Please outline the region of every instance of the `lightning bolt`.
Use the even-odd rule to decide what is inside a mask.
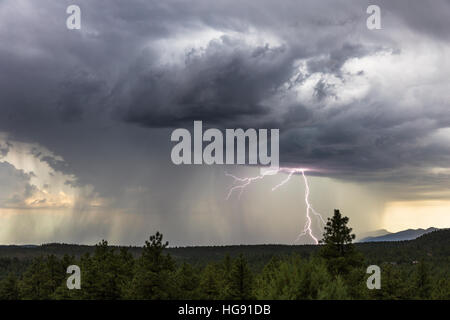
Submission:
[[[232,196],[233,192],[239,192],[238,198],[240,198],[245,188],[254,182],[263,179],[268,175],[274,175],[280,173],[286,173],[287,177],[278,184],[274,186],[271,190],[274,191],[286,184],[296,174],[301,174],[305,187],[305,192],[304,196],[306,207],[306,221],[302,233],[300,233],[294,243],[298,241],[303,236],[308,235],[317,245],[319,242],[318,238],[313,234],[312,227],[312,215],[316,216],[321,224],[325,226],[325,222],[323,218],[312,206],[309,200],[310,190],[307,177],[305,173],[308,169],[302,168],[279,168],[277,169],[272,169],[265,171],[259,175],[251,177],[246,177],[242,178],[228,173],[224,174],[234,179],[234,184],[230,189],[227,196],[227,201]]]

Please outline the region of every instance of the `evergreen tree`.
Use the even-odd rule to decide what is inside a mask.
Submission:
[[[417,270],[415,276],[415,284],[414,288],[415,288],[416,297],[422,299],[430,299],[431,297],[431,281],[429,273],[429,267],[427,263],[424,263],[426,262],[422,260],[418,263],[417,268]]]
[[[163,235],[158,232],[150,237],[150,241],[146,241],[141,256],[136,264],[136,271],[132,282],[131,289],[128,293],[128,298],[141,299],[167,299],[176,298],[176,293],[175,264],[170,255],[162,253],[167,246],[169,242],[163,243]]]
[[[121,278],[119,266],[119,260],[113,249],[108,246],[108,241],[103,240],[96,245],[93,257],[87,256],[83,257],[81,266],[82,276],[82,293],[86,299],[105,300],[113,300],[121,298],[121,291],[120,282]]]
[[[53,293],[63,280],[65,276],[65,271],[59,260],[55,256],[51,255],[46,258],[42,257],[35,258],[27,270],[23,275],[19,285],[20,296],[25,299],[42,300],[42,299],[46,300],[50,299]]]
[[[224,283],[223,279],[220,279],[220,275],[219,268],[213,263],[209,263],[204,269],[201,275],[199,290],[200,291],[200,295],[201,299],[214,300],[223,298],[224,294]],[[225,291],[225,295],[229,294]]]
[[[276,299],[277,296],[280,296],[275,292],[277,291],[274,284],[276,279],[279,272],[281,262],[279,258],[275,256],[265,265],[261,273],[256,277],[255,284],[255,290],[254,290],[256,298],[260,300],[265,300]]]
[[[432,295],[432,299],[441,300],[450,300],[450,280],[447,276],[447,278],[442,278],[438,280],[435,284],[433,288]]]
[[[326,265],[322,259],[315,259],[313,258],[308,261],[300,265],[299,272],[300,272],[297,294],[297,299],[315,299],[319,298],[320,292],[324,290],[324,287],[327,287],[333,280],[332,276],[328,272]]]
[[[390,263],[384,263],[380,266],[381,272],[381,290],[370,290],[370,296],[376,299],[393,300],[397,300],[406,294],[402,275],[398,268]]]
[[[10,273],[7,277],[0,281],[0,300],[18,300],[20,296],[19,293],[18,280],[16,276],[12,273]]]
[[[359,266],[361,267],[354,268],[350,271],[348,275],[343,279],[346,285],[347,291],[348,296],[352,299],[369,299],[369,291],[375,291],[373,290],[368,290],[366,282],[368,275],[366,272],[366,267]],[[379,290],[374,290],[377,291]]]
[[[253,276],[251,271],[248,266],[247,261],[241,253],[238,258],[235,259],[233,266],[231,270],[229,282],[230,298],[233,299],[239,299],[244,300],[253,299]]]
[[[177,298],[180,299],[194,299],[198,298],[198,291],[199,283],[200,279],[197,271],[191,265],[187,263],[183,263],[177,271],[176,277],[177,287],[177,293],[178,291]]]
[[[63,272],[64,276],[59,285],[54,291],[51,295],[51,299],[58,300],[79,300],[83,298],[82,291],[80,290],[68,290],[66,281],[69,275],[66,272],[68,266],[73,265],[80,265],[80,262],[76,261],[75,257],[65,254],[61,260],[60,264],[61,266],[61,272]],[[82,281],[84,280],[82,276]]]
[[[396,243],[392,242],[358,245],[365,254],[367,261],[363,266],[357,266],[362,259],[353,247],[351,229],[347,227],[348,219],[337,212],[328,220],[321,247],[294,247],[303,257],[294,255],[281,257],[274,256],[264,267],[268,251],[274,249],[270,246],[264,246],[264,253],[247,261],[242,254],[234,260],[227,254],[221,262],[212,262],[216,259],[207,248],[196,262],[200,266],[209,261],[204,269],[184,262],[177,268],[173,259],[165,251],[168,243],[162,241],[162,234],[156,233],[146,243],[139,258],[135,259],[128,248],[114,249],[104,240],[97,245],[92,255],[87,253],[77,259],[73,256],[66,255],[59,259],[62,252],[47,244],[44,249],[56,255],[41,256],[31,260],[12,258],[0,258],[0,299],[92,299],[105,300],[126,298],[139,299],[347,299],[450,299],[450,287],[448,261],[449,251],[447,231],[431,233],[412,241]],[[381,265],[381,290],[367,290],[366,285],[367,276],[365,266],[371,264]],[[81,290],[68,290],[66,284],[67,277],[66,268],[73,264],[81,266]],[[62,247],[72,254],[80,254],[79,247]],[[254,248],[240,247],[238,252],[248,252]],[[410,262],[420,258],[429,260],[416,264]],[[263,270],[253,277],[251,270]],[[286,248],[276,248],[281,255]],[[235,255],[236,247],[228,251]],[[318,249],[320,255],[310,254]]]
[[[222,264],[223,266],[223,270],[226,282],[227,281],[229,281],[233,264],[232,260],[229,254],[226,254]]]
[[[272,292],[273,299],[290,300],[302,299],[301,295],[302,294],[298,291],[303,289],[302,278],[305,262],[301,260],[298,256],[295,256],[290,259],[285,259],[279,264],[279,268],[277,273],[276,273],[271,292]]]
[[[345,275],[350,272],[351,268],[359,265],[362,258],[355,250],[351,240],[355,240],[355,235],[351,233],[352,229],[347,226],[349,219],[348,217],[342,216],[339,210],[334,210],[334,214],[332,218],[328,218],[322,240],[319,242],[323,244],[320,251],[320,255],[327,261],[328,268],[332,274],[336,275],[340,274]]]
[[[46,274],[46,281],[45,285],[49,293],[49,298],[54,291],[58,288],[65,279],[66,273],[66,269],[60,260],[54,255],[49,255],[45,261],[44,271]]]
[[[344,282],[340,276],[338,275],[337,277],[321,288],[318,294],[318,299],[325,300],[345,300],[350,298],[347,292],[347,288]]]

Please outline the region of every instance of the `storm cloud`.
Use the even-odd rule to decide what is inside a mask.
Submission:
[[[167,225],[172,234],[178,234],[183,226],[175,222],[208,202],[204,194],[191,195],[186,191],[193,182],[201,191],[203,182],[222,172],[223,168],[180,168],[170,163],[170,131],[179,127],[191,128],[194,120],[201,120],[207,127],[226,128],[280,128],[280,160],[282,165],[315,168],[314,175],[359,183],[391,182],[398,187],[397,196],[403,199],[428,194],[430,190],[449,191],[450,128],[450,60],[450,3],[446,1],[378,1],[382,11],[382,30],[368,30],[366,26],[368,1],[286,1],[281,4],[274,1],[124,1],[114,0],[78,1],[82,14],[82,30],[68,30],[65,26],[67,1],[4,0],[0,4],[0,131],[7,135],[0,147],[0,161],[16,143],[28,143],[37,146],[28,156],[45,164],[65,178],[65,185],[77,191],[75,211],[83,212],[99,201],[96,208],[150,216],[155,225]],[[91,225],[89,230],[108,236],[100,223],[97,229]],[[29,171],[16,179],[26,185]],[[208,238],[209,234],[200,238],[185,236],[193,241]],[[39,154],[42,147],[52,154]]]

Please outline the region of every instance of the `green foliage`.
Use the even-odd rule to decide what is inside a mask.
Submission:
[[[262,274],[258,282],[258,288],[256,292],[258,299],[273,299],[292,300],[297,298],[297,294],[299,282],[300,282],[298,269],[299,261],[298,257],[294,257],[291,259],[282,260],[274,259],[264,269]]]
[[[429,271],[429,267],[427,263],[423,260],[418,264],[416,272],[415,277],[414,287],[416,295],[416,298],[423,299],[429,299],[431,296],[431,291],[432,289]]]
[[[346,286],[348,296],[354,299],[368,299],[370,293],[374,290],[368,290],[367,287],[366,282],[369,275],[366,272],[366,268],[361,266],[353,268],[346,276],[341,278],[344,282]]]
[[[266,266],[258,280],[258,288],[255,292],[258,299],[275,299],[288,300],[311,299],[349,299],[347,287],[341,277],[334,278],[329,272],[325,261],[320,258],[315,258],[307,260],[303,260],[298,257],[293,257],[289,259],[284,259],[280,261],[274,260]]]
[[[51,256],[35,258],[26,272],[25,272],[19,285],[20,296],[24,299],[43,300],[48,300],[56,289],[65,278],[65,270],[60,260],[53,255],[49,255]]]
[[[406,283],[404,279],[407,279],[402,272],[402,270],[395,265],[391,263],[384,263],[380,266],[381,270],[381,290],[372,290],[370,293],[372,298],[378,299],[391,300],[396,300],[405,298],[410,295],[407,290]]]
[[[326,299],[327,297],[325,292],[330,292],[327,289],[334,280],[332,276],[327,271],[326,262],[321,259],[312,259],[307,262],[304,265],[300,270],[300,282],[298,285],[298,299]],[[319,295],[322,293],[322,296]]]
[[[450,279],[448,275],[447,277],[438,279],[435,284],[433,289],[431,298],[433,299],[440,300],[450,300]]]
[[[163,253],[164,249],[169,243],[162,243],[163,235],[158,232],[150,237],[150,241],[146,241],[141,257],[137,260],[134,277],[131,282],[131,286],[128,290],[127,298],[136,299],[155,299],[155,300],[176,298],[176,284],[175,263],[171,256]]]
[[[0,300],[18,300],[20,296],[19,292],[18,281],[17,277],[13,274],[11,273],[5,278],[0,282]]]
[[[361,264],[362,257],[355,251],[355,248],[351,241],[355,239],[355,235],[351,233],[352,229],[347,226],[350,218],[342,216],[339,210],[335,210],[332,218],[328,218],[322,240],[320,241],[323,245],[320,251],[320,255],[327,261],[327,265],[330,272],[335,275],[347,275],[351,270],[353,268]]]
[[[251,271],[248,265],[247,261],[242,254],[234,261],[231,269],[228,280],[229,296],[230,299],[235,299],[246,300],[253,299],[253,276]]]
[[[223,279],[220,275],[219,267],[214,263],[209,263],[204,269],[201,275],[199,291],[200,291],[200,298],[210,300],[214,300],[221,299],[223,295],[228,295],[228,288],[224,287]]]
[[[318,296],[317,298],[323,300],[343,300],[350,299],[350,297],[347,292],[348,290],[344,282],[340,276],[337,276],[336,278],[332,280],[329,284],[325,286],[319,291]]]
[[[200,279],[199,275],[199,271],[194,268],[193,266],[187,263],[183,263],[180,268],[176,271],[175,279],[176,277],[176,285],[178,293],[177,298],[182,299],[188,299],[190,300],[199,298],[199,294],[198,290]]]
[[[121,295],[121,288],[122,270],[119,257],[113,248],[109,248],[107,241],[103,240],[98,244],[97,243],[93,257],[86,256],[81,259],[81,264],[80,268],[84,271],[82,277],[83,298],[96,300],[101,299],[106,299],[110,300],[119,299]]]
[[[394,243],[352,244],[351,229],[347,227],[348,219],[335,212],[335,216],[328,221],[323,243],[318,252],[305,255],[305,250],[317,249],[317,246],[303,246],[297,251],[298,246],[291,246],[291,252],[285,251],[287,246],[258,246],[255,250],[261,255],[249,254],[248,246],[234,247],[230,255],[223,255],[221,260],[215,258],[212,247],[205,249],[200,247],[201,252],[210,252],[206,263],[189,263],[178,255],[182,251],[169,249],[160,232],[152,236],[136,257],[136,249],[113,247],[103,240],[90,251],[79,256],[50,254],[22,260],[12,257],[0,258],[0,300],[34,299],[271,299],[450,299],[450,265],[448,248],[450,233],[446,230],[431,233],[413,241]],[[368,290],[366,286],[366,267],[370,264],[378,264],[381,268],[381,290]],[[81,290],[70,290],[66,288],[67,267],[74,264],[81,267]],[[282,248],[279,254],[263,254],[275,248]],[[177,261],[167,252],[178,254]],[[236,254],[237,247],[246,254]],[[220,246],[213,250],[221,250]]]

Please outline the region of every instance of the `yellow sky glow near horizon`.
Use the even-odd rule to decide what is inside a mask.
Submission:
[[[425,229],[430,227],[443,228],[450,228],[450,200],[416,200],[414,201],[395,201],[387,203],[383,213],[382,226],[390,232],[396,232],[411,228],[421,228]]]

